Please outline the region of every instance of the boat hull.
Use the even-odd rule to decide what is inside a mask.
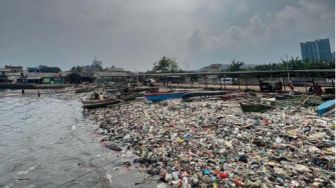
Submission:
[[[250,104],[240,103],[241,108],[243,112],[266,112],[268,110],[272,108],[273,107],[261,104]]]
[[[176,92],[172,93],[156,93],[146,94],[144,95],[147,100],[148,101],[152,102],[156,102],[172,99],[182,98],[185,93],[186,92]]]
[[[108,106],[110,105],[119,103],[121,101],[117,100],[113,99],[114,100],[102,101],[90,101],[82,102],[83,104],[83,108],[91,109],[95,108],[99,108]]]
[[[317,111],[320,116],[322,116],[326,113],[334,108],[335,108],[335,98],[334,100],[330,100],[323,103],[317,107]]]
[[[211,97],[215,97],[222,96],[225,94],[227,94],[227,92],[219,91],[198,91],[200,92],[195,92],[185,93],[182,97],[183,101],[188,101],[192,99],[193,98]]]

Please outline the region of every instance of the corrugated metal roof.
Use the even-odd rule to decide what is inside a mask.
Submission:
[[[28,73],[28,77],[55,77],[59,75],[58,73]]]
[[[95,73],[95,76],[98,77],[128,77],[133,75],[129,72],[122,72],[106,71],[101,71],[103,72],[99,72]]]
[[[34,76],[30,76],[32,77],[28,77],[25,79],[30,80],[42,79],[42,77]]]
[[[11,70],[9,69],[4,68],[0,68],[0,72],[11,72]]]
[[[331,73],[335,74],[335,70],[333,69],[315,69],[311,70],[279,70],[259,71],[246,71],[226,72],[193,72],[173,73],[138,73],[134,75],[145,76],[164,76],[183,75],[215,75],[222,74],[233,75],[242,74],[240,75],[249,74],[253,74],[280,73],[288,73],[286,72],[293,73]]]

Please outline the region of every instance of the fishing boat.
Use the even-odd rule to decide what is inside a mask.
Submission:
[[[106,98],[108,99],[100,100],[82,100],[83,106],[83,108],[88,108],[88,109],[104,107],[114,104],[116,104],[120,102],[120,100],[113,98]]]
[[[268,110],[273,108],[274,107],[258,103],[240,103],[241,108],[243,112],[264,112]]]
[[[149,93],[145,93],[144,95],[147,100],[148,101],[153,102],[157,102],[171,99],[182,98],[186,91],[173,91],[169,92],[161,92]]]
[[[325,115],[326,113],[335,108],[335,99],[332,100],[330,100],[325,102],[318,106],[316,110],[317,110],[317,113],[321,116]]]

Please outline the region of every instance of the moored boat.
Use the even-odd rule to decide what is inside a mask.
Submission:
[[[185,93],[182,97],[183,101],[188,101],[192,99],[193,98],[197,98],[214,97],[219,97],[225,95],[223,94],[227,94],[227,92],[221,91],[197,91],[193,92]]]
[[[130,93],[124,93],[117,97],[121,100],[125,102],[128,101],[130,101],[135,100],[137,95],[139,94],[135,92],[133,93],[134,92]]]
[[[183,96],[186,92],[187,91],[180,91],[178,92],[163,92],[149,93],[145,93],[144,95],[147,100],[153,102],[157,102],[171,99],[182,98]]]
[[[221,99],[225,101],[233,99],[240,98],[248,95],[245,93],[239,93],[237,94],[228,94],[224,95],[220,98],[223,98]]]
[[[335,99],[331,100],[330,100],[323,103],[318,106],[316,110],[317,110],[317,113],[321,116],[325,115],[326,113],[335,108]]]
[[[99,100],[86,100],[88,101],[82,100],[83,106],[84,108],[88,108],[88,109],[104,107],[114,104],[116,104],[120,102],[120,100],[112,98],[107,98],[109,99]]]
[[[241,108],[243,112],[264,112],[268,110],[273,108],[274,107],[258,103],[240,103]]]

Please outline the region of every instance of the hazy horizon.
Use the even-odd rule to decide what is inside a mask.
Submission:
[[[322,38],[329,38],[332,52],[335,51],[335,0],[299,0],[295,1],[289,0],[275,1],[263,0],[215,0],[211,1],[193,0],[141,0],[137,1],[125,0],[74,0],[70,1],[62,0],[2,0],[0,4],[0,67],[7,65],[36,66],[41,65],[58,66],[63,70],[69,70],[72,66],[81,65],[89,65],[95,56],[102,61],[104,67],[116,66],[133,71],[145,71],[151,69],[154,63],[164,56],[174,58],[183,70],[188,63],[190,70],[197,69],[212,64],[229,64],[232,59],[242,60],[247,64],[263,64],[271,62],[277,62],[288,57],[301,57],[300,50],[300,42],[310,41]]]

